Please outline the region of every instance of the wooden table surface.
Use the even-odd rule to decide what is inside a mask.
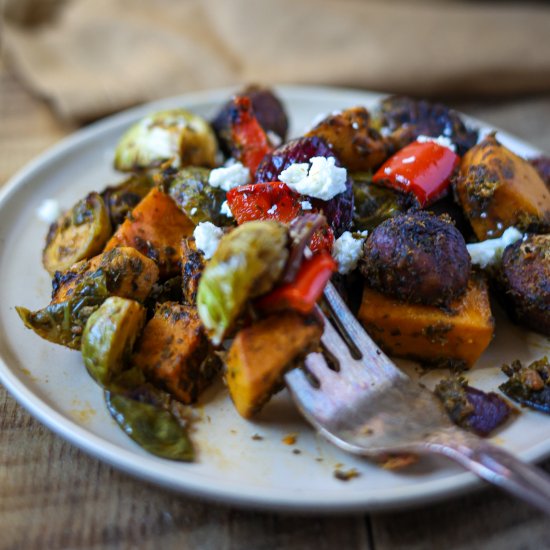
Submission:
[[[244,511],[175,494],[132,478],[85,454],[50,431],[35,420],[0,386],[0,550],[121,548],[170,549],[174,548],[235,549],[392,549],[539,549],[550,548],[550,520],[531,508],[488,487],[461,497],[419,508],[387,513],[349,515],[340,517],[304,516]],[[31,96],[0,62],[0,185],[33,157],[74,129],[57,121],[44,103]],[[457,107],[523,137],[550,153],[550,96],[493,102],[454,102]],[[550,459],[542,465],[550,472]]]

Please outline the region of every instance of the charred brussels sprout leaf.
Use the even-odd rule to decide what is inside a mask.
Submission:
[[[550,362],[546,356],[541,359],[533,362],[529,365],[524,365],[518,360],[512,362],[511,365],[502,365],[502,371],[510,378],[498,387],[506,395],[522,405],[550,414]]]
[[[113,375],[121,371],[132,350],[134,343],[142,328],[145,320],[145,308],[135,301],[118,297],[109,297],[103,303],[88,319],[82,337],[81,351],[84,363],[89,373],[102,387],[109,382]]]
[[[197,225],[201,222],[209,221],[219,226],[231,224],[232,222],[228,217],[220,213],[221,206],[225,200],[225,193],[222,189],[213,187],[208,184],[210,170],[205,168],[195,167],[190,167],[181,170],[174,175],[169,188],[169,194],[184,213]]]
[[[57,344],[64,345],[74,349],[80,349],[82,333],[90,316],[110,294],[107,287],[106,277],[103,271],[99,270],[87,277],[79,283],[69,297],[62,301],[52,303],[44,308],[34,312],[22,307],[16,307],[17,312],[27,328],[31,329],[43,338]]]
[[[403,201],[399,194],[389,189],[377,186],[372,183],[372,174],[369,172],[360,172],[352,174],[355,209],[353,214],[354,226],[357,230],[372,230],[385,220],[404,210],[402,205]]]
[[[108,187],[102,192],[102,196],[110,216],[111,223],[113,227],[120,225],[137,204],[147,195],[154,185],[154,179],[148,174],[139,174],[131,176],[118,185]]]
[[[192,165],[215,167],[215,158],[217,150],[217,142],[213,131],[207,121],[197,115],[182,109],[174,109],[155,113],[142,119],[128,130],[117,145],[114,164],[116,169],[122,171],[140,171],[158,167],[168,162],[173,166],[180,167]]]
[[[184,461],[192,461],[194,457],[193,447],[186,431],[171,412],[158,404],[150,403],[131,398],[124,395],[106,391],[105,398],[108,409],[110,413],[121,428],[130,438],[147,451],[157,456],[173,460]]]
[[[75,204],[71,210],[64,214],[55,222],[51,226],[46,241],[46,245],[43,252],[43,264],[46,270],[52,275],[57,271],[64,271],[80,260],[89,258],[100,252],[111,235],[111,225],[107,209],[99,193],[93,192]]]
[[[280,277],[288,257],[287,243],[288,235],[286,226],[274,221],[255,221],[243,224],[222,238],[218,247],[212,258],[205,268],[199,283],[197,298],[197,304],[199,315],[210,337],[215,344],[219,344],[241,312],[247,300],[268,292]]]

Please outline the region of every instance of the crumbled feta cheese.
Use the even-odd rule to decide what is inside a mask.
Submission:
[[[504,231],[501,237],[493,239],[489,239],[478,243],[468,244],[467,248],[471,258],[472,263],[478,265],[483,268],[497,264],[501,258],[504,250],[507,246],[522,238],[522,233],[512,226]]]
[[[210,173],[208,183],[213,187],[217,187],[222,189],[226,192],[233,188],[250,183],[250,171],[241,163],[230,159],[224,166],[213,170]]]
[[[196,214],[197,210],[197,208],[195,207],[193,207],[190,212],[191,217],[192,216]]]
[[[407,164],[415,162],[416,158],[414,155],[403,159],[402,162],[403,164]]]
[[[329,200],[335,196],[345,191],[346,187],[347,172],[345,168],[335,166],[335,157],[313,157],[310,159],[311,167],[306,163],[301,163],[293,164],[279,174],[279,180],[287,184],[290,188],[299,193],[324,200]]]
[[[53,199],[45,199],[36,210],[36,214],[39,219],[45,222],[50,224],[57,220],[57,219],[61,214],[61,209],[57,200]]]
[[[274,215],[277,209],[277,204],[273,204],[272,207],[267,210],[267,214]]]
[[[400,174],[397,174],[395,177],[396,181],[404,185],[404,186],[408,186],[410,183],[409,179],[404,176]]]
[[[384,172],[386,175],[390,175],[392,171],[391,169],[392,168],[388,166],[384,168]]]
[[[359,129],[359,125],[355,120],[352,124],[352,128],[355,130],[358,130]]]
[[[456,153],[456,147],[448,137],[443,135],[436,137],[427,136],[423,135],[419,135],[416,140],[417,142],[421,143],[432,142],[436,143],[441,146],[446,147]]]
[[[283,140],[282,139],[278,134],[270,130],[270,131],[267,132],[267,136],[270,143],[273,147],[277,147],[281,145]]]
[[[202,251],[206,259],[210,259],[216,250],[223,235],[223,230],[210,222],[200,222],[195,228],[193,234],[197,248]]]
[[[355,238],[350,231],[345,231],[334,243],[332,253],[332,255],[338,264],[338,272],[341,274],[346,274],[355,269],[362,253],[363,243],[366,237],[366,231],[361,233],[362,238]]]
[[[301,209],[304,210],[310,210],[313,208],[311,202],[306,200],[305,201],[301,201]]]
[[[227,217],[233,217],[233,215],[228,204],[227,200],[223,202],[220,208],[220,213],[226,216]]]

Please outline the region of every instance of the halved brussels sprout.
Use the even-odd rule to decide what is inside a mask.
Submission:
[[[372,182],[372,172],[357,172],[352,174],[353,184],[354,201],[355,207],[353,215],[354,226],[356,230],[372,230],[383,221],[393,216],[406,209],[403,204],[403,200],[398,193],[393,190],[374,185]]]
[[[287,241],[289,232],[285,226],[275,221],[253,221],[242,225],[224,236],[212,258],[206,266],[200,280],[197,295],[197,304],[199,315],[213,343],[218,346],[241,312],[247,300],[268,292],[280,277],[288,257]]]
[[[192,165],[213,167],[216,163],[217,143],[214,133],[207,121],[201,117],[182,109],[175,109],[158,112],[144,118],[132,126],[124,135],[118,144],[115,153],[114,165],[117,170],[124,171],[141,171],[161,166],[169,161],[172,166],[179,167]]]
[[[190,420],[189,410],[185,406],[174,400],[165,392],[147,382],[143,373],[138,367],[133,367],[115,376],[104,393],[105,400],[110,413],[122,430],[139,445],[147,451],[158,456],[172,460],[189,461],[194,460],[194,450],[187,431]]]
[[[27,328],[31,329],[44,339],[74,349],[80,349],[82,332],[90,316],[109,295],[107,284],[106,275],[98,270],[87,277],[74,287],[71,295],[62,301],[51,303],[44,308],[33,312],[23,307],[16,307],[17,312]]]
[[[88,319],[82,337],[81,351],[84,363],[89,373],[100,385],[104,386],[111,380],[112,376],[122,370],[126,361],[131,353],[135,342],[143,327],[145,320],[145,308],[133,300],[117,297],[109,297],[102,304]]]
[[[107,209],[99,193],[93,192],[79,201],[67,212],[51,225],[47,236],[42,258],[45,269],[52,275],[57,271],[64,271],[81,260],[89,258],[99,253],[111,235],[112,229]]]
[[[197,167],[189,167],[181,170],[173,175],[169,188],[169,194],[188,217],[197,225],[202,222],[209,221],[219,226],[228,225],[232,224],[232,220],[220,212],[221,207],[226,197],[226,193],[220,188],[211,187],[208,182],[210,170],[205,168]]]
[[[104,253],[89,260],[80,262],[64,273],[57,272],[52,284],[53,290],[51,303],[46,307],[34,312],[22,307],[15,307],[25,325],[46,340],[75,349],[80,349],[82,333],[91,314],[111,295],[141,300],[145,300],[158,278],[158,269],[155,263],[132,248],[120,247]]]

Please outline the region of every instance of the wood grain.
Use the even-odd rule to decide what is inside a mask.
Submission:
[[[492,489],[486,489],[445,502],[406,511],[380,514],[336,517],[302,516],[243,511],[174,494],[132,478],[86,455],[51,432],[31,417],[0,386],[0,550],[66,549],[170,549],[174,548],[225,549],[313,549],[317,550],[392,549],[534,549],[550,548],[550,523],[536,511]],[[31,158],[72,130],[56,121],[45,104],[31,97],[0,62],[0,185]],[[488,113],[491,122],[511,130],[550,151],[550,96],[512,103],[509,111],[505,106],[474,103],[460,104],[461,109],[481,117]],[[545,467],[550,472],[550,460]]]

